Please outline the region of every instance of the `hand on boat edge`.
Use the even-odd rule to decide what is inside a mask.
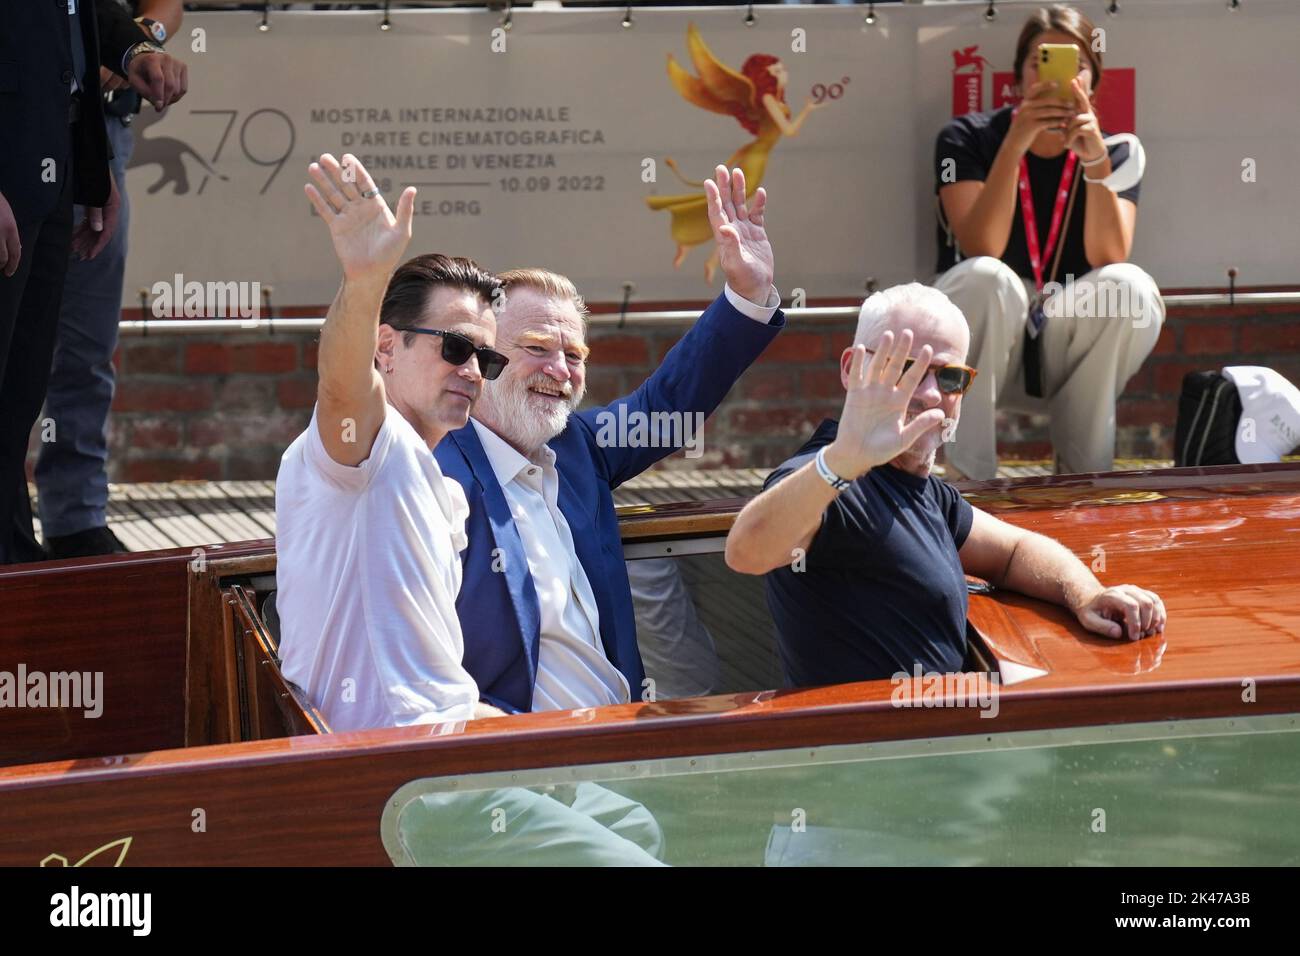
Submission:
[[[1081,624],[1089,631],[1115,639],[1137,640],[1164,632],[1167,619],[1166,609],[1158,594],[1132,585],[1105,587],[1076,609],[1075,613]]]

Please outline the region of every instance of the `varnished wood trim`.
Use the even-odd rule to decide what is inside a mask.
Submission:
[[[744,501],[736,501],[735,508],[717,504],[714,511],[688,515],[668,515],[652,513],[620,513],[620,534],[624,543],[662,539],[727,535]]]
[[[248,701],[250,739],[328,733],[329,729],[323,717],[299,689],[285,680],[279,666],[279,658],[272,649],[270,637],[250,595],[239,585],[230,588],[230,596],[237,627],[242,633],[245,659],[245,685],[242,690],[242,698]],[[268,733],[268,715],[260,710],[266,701],[274,701],[278,723],[273,733]]]
[[[385,865],[378,823],[384,804],[400,786],[419,778],[596,763],[632,763],[647,759],[971,735],[1132,722],[1297,712],[1300,708],[1300,678],[1261,680],[1259,704],[1242,704],[1239,685],[1231,681],[1200,682],[1194,685],[1133,685],[1040,693],[1012,688],[1004,690],[999,718],[982,720],[976,710],[957,708],[900,709],[890,706],[888,683],[607,708],[601,711],[527,715],[472,723],[466,731],[437,737],[438,728],[410,728],[271,740],[133,757],[111,766],[97,760],[0,770],[0,815],[11,833],[0,847],[0,865],[30,865],[50,852],[97,846],[108,840],[133,835],[130,865]],[[196,839],[188,824],[194,806],[222,823]]]
[[[74,560],[0,569],[0,669],[14,674],[22,664],[29,673],[78,673],[95,685],[95,674],[102,674],[99,717],[86,717],[83,707],[0,707],[0,763],[112,754],[134,750],[181,746],[184,741],[184,684],[186,615],[184,581],[170,576],[168,561],[150,557],[123,563],[107,558],[93,561]]]
[[[971,707],[899,707],[893,702],[894,687],[890,680],[527,714],[450,724],[367,730],[136,754],[109,768],[100,760],[76,760],[0,768],[0,792],[42,783],[115,777],[128,767],[133,777],[215,768],[339,757],[374,757],[397,752],[438,754],[438,772],[471,772],[701,753],[762,751],[793,746],[854,743],[961,734],[1225,716],[1300,712],[1300,675],[1259,677],[1257,701],[1242,702],[1240,681],[1236,678],[1035,688],[1033,682],[999,689],[999,717],[988,721]],[[622,740],[628,747],[609,752],[601,741]]]
[[[1028,641],[1009,613],[1007,608],[997,597],[990,595],[971,595],[968,604],[968,620],[977,631],[992,654],[1002,660],[1006,660],[1029,667],[1048,670],[1048,664],[1042,660],[1032,642]]]
[[[228,636],[228,612],[219,581],[225,559],[212,559],[199,573],[186,570],[189,580],[189,625],[187,639],[186,696],[186,745],[191,746],[239,741],[240,736],[237,671],[233,641]]]
[[[245,542],[251,552],[228,558],[218,557],[209,559],[209,565],[216,568],[219,577],[227,577],[239,575],[249,576],[266,573],[274,573],[276,566],[274,539],[265,539],[255,542]]]

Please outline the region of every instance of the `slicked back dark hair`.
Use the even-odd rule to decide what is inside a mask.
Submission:
[[[420,327],[430,297],[437,289],[445,287],[474,294],[485,303],[491,305],[502,288],[500,280],[471,259],[432,253],[414,257],[397,268],[390,280],[381,304],[380,322],[396,329]],[[404,332],[403,337],[404,346],[411,347],[416,337],[416,333]]]

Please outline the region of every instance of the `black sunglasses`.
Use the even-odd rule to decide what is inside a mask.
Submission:
[[[941,392],[948,394],[964,394],[970,387],[977,373],[976,369],[960,364],[948,364],[931,366],[935,372],[937,385]],[[914,360],[906,359],[901,373],[905,374],[914,364]],[[875,353],[873,349],[864,349],[868,353]]]
[[[510,360],[505,355],[490,348],[476,346],[472,340],[459,333],[437,329],[401,327],[397,331],[438,336],[442,338],[441,358],[453,365],[460,366],[469,361],[472,356],[477,356],[481,376],[486,380],[495,380]]]

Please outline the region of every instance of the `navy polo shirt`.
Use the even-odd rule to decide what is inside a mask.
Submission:
[[[859,477],[829,505],[800,570],[785,565],[765,575],[766,596],[776,627],[787,685],[808,686],[890,678],[899,671],[910,673],[918,662],[925,672],[960,672],[966,652],[967,587],[958,552],[972,527],[973,509],[952,486],[933,476],[922,478],[885,464]],[[798,453],[771,473],[764,486],[768,488],[799,469],[835,437],[838,422],[827,419]]]

